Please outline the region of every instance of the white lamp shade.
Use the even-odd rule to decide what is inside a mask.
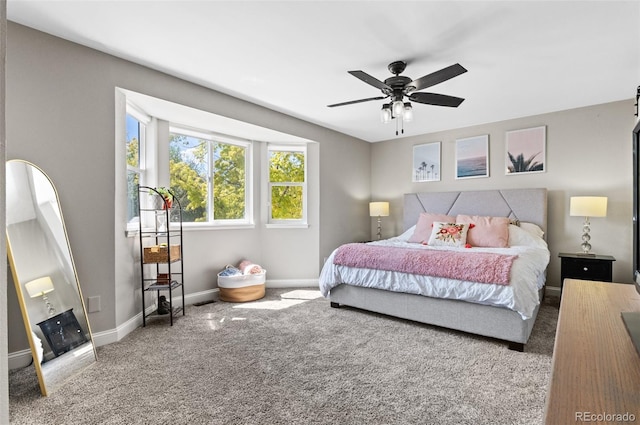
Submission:
[[[607,197],[580,196],[582,197],[570,197],[570,216],[595,217],[606,217],[607,213]]]
[[[54,287],[51,279],[48,275],[34,280],[29,282],[25,284],[25,288],[31,298],[41,296],[54,290]]]
[[[389,216],[389,202],[370,202],[369,207],[370,213],[370,217]]]

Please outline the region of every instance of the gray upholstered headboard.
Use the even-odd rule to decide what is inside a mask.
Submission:
[[[416,223],[421,212],[441,213],[453,216],[459,214],[489,216],[504,216],[522,221],[538,224],[546,234],[547,226],[547,188],[535,188],[533,189],[521,189],[443,192],[434,192],[412,193],[404,195],[404,229],[406,230]]]

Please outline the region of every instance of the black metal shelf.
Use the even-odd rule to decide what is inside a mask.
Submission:
[[[182,283],[175,280],[171,282],[171,285],[165,284],[161,284],[155,283],[147,286],[144,290],[146,291],[150,291],[154,290],[158,291],[165,290],[172,290],[177,288],[181,286],[183,284]],[[157,280],[153,279],[154,282],[157,282]]]
[[[154,188],[146,186],[139,186],[138,191],[139,234],[140,250],[141,280],[143,323],[143,327],[146,326],[146,317],[169,318],[170,325],[173,325],[173,321],[180,313],[185,314],[184,276],[182,210],[179,200],[169,191],[169,195],[172,199],[172,205]],[[168,291],[168,297],[170,312],[166,314],[158,314],[156,309],[153,313],[146,314],[146,294],[155,292],[158,299],[162,291]],[[166,258],[158,257],[147,257],[149,261],[145,261],[145,241],[150,241],[157,245],[166,244],[168,248]],[[181,305],[173,306],[173,293],[176,289],[180,291],[181,299]],[[171,259],[171,247],[175,245],[179,245],[180,250],[178,258]],[[160,279],[160,274],[166,275],[162,278],[163,283],[158,283]],[[171,222],[171,218],[178,219]],[[148,207],[153,204],[153,208]]]
[[[166,318],[168,317],[177,318],[181,312],[182,312],[184,316],[184,309],[181,307],[175,307],[171,313],[164,314],[160,314],[155,311],[151,313],[145,315],[145,318]]]

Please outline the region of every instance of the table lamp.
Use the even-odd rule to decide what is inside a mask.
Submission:
[[[596,254],[591,253],[590,236],[590,217],[606,217],[607,207],[607,197],[582,196],[578,197],[570,197],[570,216],[583,216],[584,218],[582,240],[581,248],[583,249],[581,255],[593,256]]]
[[[381,217],[389,216],[389,202],[370,202],[369,206],[370,216],[373,217],[377,217],[377,238],[381,240]]]
[[[31,281],[25,284],[25,288],[27,292],[31,298],[35,298],[41,296],[44,302],[49,316],[52,316],[56,314],[56,311],[52,304],[50,303],[46,294],[54,290],[54,286],[50,277],[46,276]]]

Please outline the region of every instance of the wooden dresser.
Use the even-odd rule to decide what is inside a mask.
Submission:
[[[625,311],[640,311],[640,296],[633,285],[565,279],[553,356],[552,373],[546,399],[545,423],[549,425],[561,425],[573,423],[640,423],[640,356],[632,343],[620,314]]]

